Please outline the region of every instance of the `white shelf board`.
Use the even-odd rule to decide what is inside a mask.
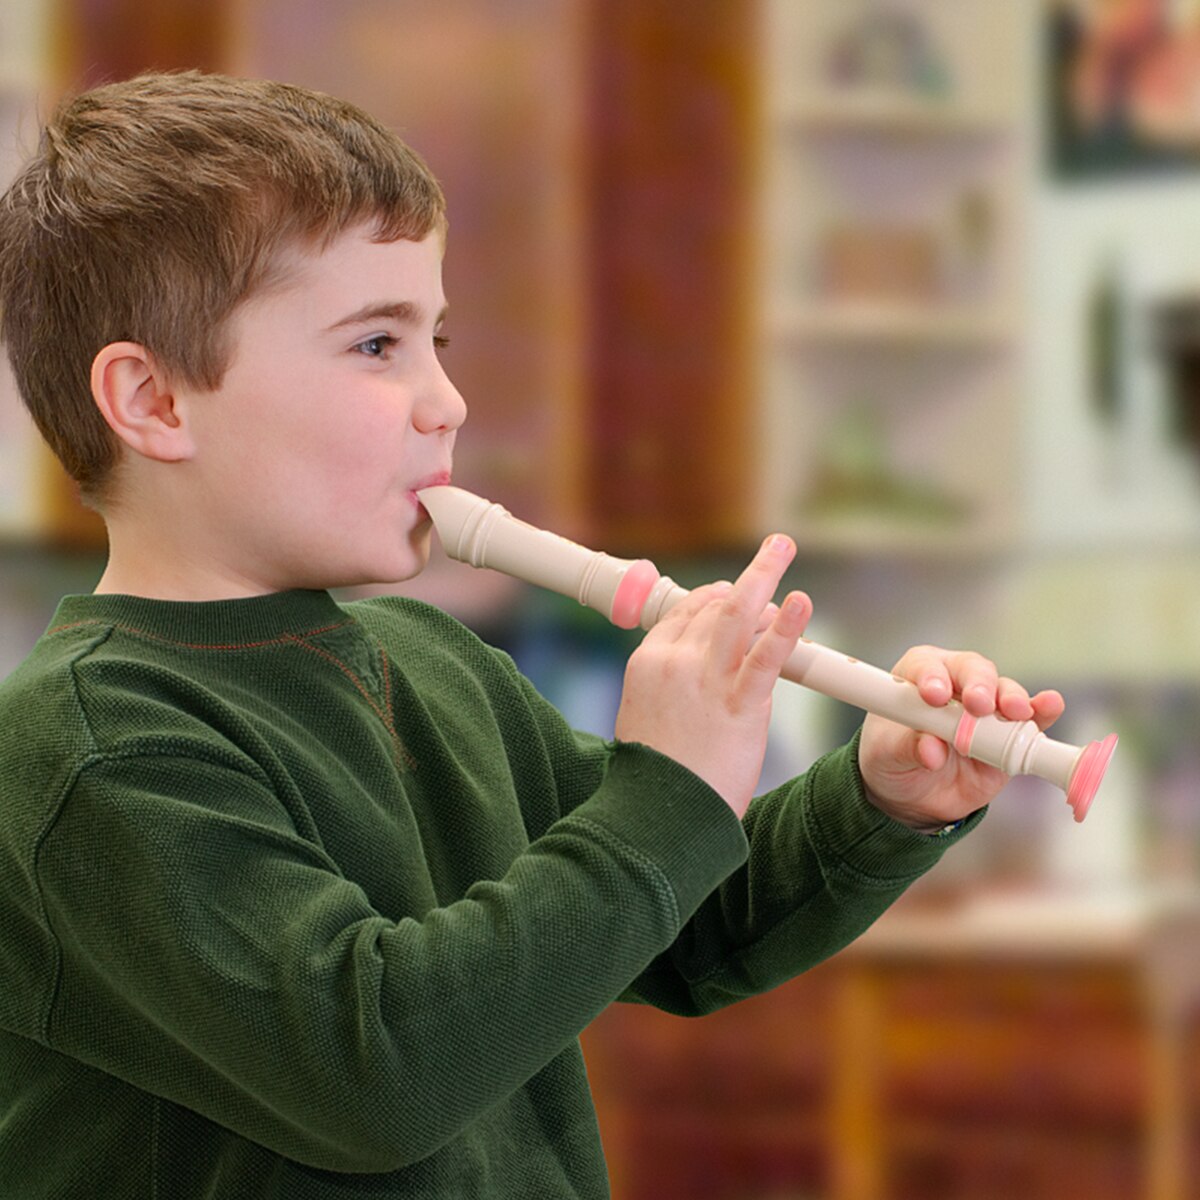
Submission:
[[[970,108],[946,99],[920,97],[902,93],[848,90],[804,97],[778,105],[774,110],[774,122],[782,129],[794,128],[810,133],[828,132],[832,134],[883,133],[906,137],[946,136],[979,137],[1006,137],[1012,130],[1012,121],[1004,115]]]
[[[832,343],[943,344],[951,346],[1003,346],[1010,344],[1016,332],[1015,318],[1006,311],[943,304],[836,302],[803,304],[776,308],[767,319],[769,335],[775,340]]]

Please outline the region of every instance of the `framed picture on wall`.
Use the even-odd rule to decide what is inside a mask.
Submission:
[[[1186,171],[1200,167],[1200,0],[1044,0],[1048,119],[1047,143],[1052,173],[1066,180]]]

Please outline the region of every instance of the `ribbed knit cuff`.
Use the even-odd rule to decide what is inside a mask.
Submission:
[[[672,887],[681,919],[685,921],[723,880],[745,862],[750,848],[741,822],[716,791],[694,773],[671,758],[641,743],[615,742],[603,785],[576,813],[604,827],[619,840],[654,863]]]
[[[883,812],[869,801],[858,766],[859,731],[849,743],[818,761],[811,770],[808,811],[812,832],[827,853],[841,860],[846,867],[863,876],[882,881],[912,879],[934,866],[948,849],[977,826],[987,809],[980,809],[951,832],[932,835],[917,832]]]

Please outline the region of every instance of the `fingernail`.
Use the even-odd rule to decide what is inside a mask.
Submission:
[[[790,549],[791,539],[785,535],[779,534],[772,534],[764,541],[764,547],[772,552],[782,552]]]
[[[790,595],[785,598],[783,607],[787,616],[799,616],[803,611],[805,607],[805,602],[800,596],[794,595]]]

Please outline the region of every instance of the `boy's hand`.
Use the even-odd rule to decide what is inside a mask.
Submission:
[[[642,742],[678,761],[710,784],[740,817],[749,805],[765,754],[773,688],[811,614],[811,602],[805,594],[793,591],[778,608],[770,602],[797,549],[789,537],[776,535],[767,539],[735,584],[719,583],[695,589],[650,630],[628,662],[615,733],[620,740]]]
[[[870,714],[864,724],[858,763],[869,795],[877,807],[913,829],[931,833],[960,820],[990,802],[1008,780],[1008,776],[992,766],[959,755],[941,739],[917,732]],[[1065,705],[1059,692],[1043,691],[1032,697],[1014,680],[999,676],[995,665],[981,655],[923,646],[908,650],[893,670],[916,683],[925,702],[939,707],[956,697],[974,717],[997,713],[1013,721],[1033,720],[1044,730],[1062,714]]]

